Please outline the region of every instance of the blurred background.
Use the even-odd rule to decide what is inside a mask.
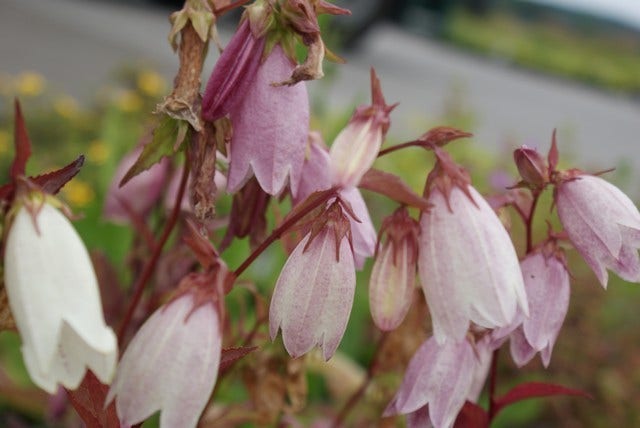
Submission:
[[[563,167],[578,167],[593,172],[615,167],[606,177],[620,187],[636,201],[640,200],[640,2],[633,0],[345,0],[334,2],[353,11],[353,15],[323,19],[324,37],[329,47],[347,60],[345,65],[326,64],[326,79],[309,83],[314,113],[313,123],[329,143],[347,121],[355,105],[369,101],[369,67],[376,67],[388,103],[401,103],[393,113],[389,141],[397,142],[414,138],[436,125],[456,126],[474,133],[474,139],[455,143],[456,157],[469,167],[480,188],[491,192],[496,170],[516,182],[511,156],[513,148],[525,143],[547,153],[553,129],[557,129]],[[84,152],[88,163],[79,176],[65,187],[63,198],[86,217],[77,226],[90,247],[106,252],[113,262],[126,258],[131,232],[100,222],[101,202],[117,162],[150,127],[150,112],[169,89],[179,61],[167,42],[169,13],[180,8],[183,2],[167,0],[2,0],[0,9],[0,172],[5,178],[12,153],[13,97],[20,97],[35,152],[29,168],[35,171],[61,166]],[[640,334],[638,285],[612,281],[607,292],[603,292],[577,257],[571,308],[549,369],[545,371],[537,360],[518,373],[505,361],[504,373],[528,379],[563,381],[594,394],[594,402],[577,399],[533,400],[505,412],[497,422],[499,426],[640,426]],[[17,349],[17,335],[1,333],[0,425],[31,426],[42,424],[42,396],[21,396],[12,384],[26,381]],[[362,286],[343,347],[357,360],[366,359],[365,338],[357,328],[370,329],[365,285]],[[381,162],[381,167],[398,170],[419,191],[428,170],[425,161],[400,156]],[[239,14],[231,14],[222,18],[218,26],[223,44],[232,36]],[[212,45],[205,70],[205,82],[219,54]],[[546,228],[543,221],[538,227],[541,234]],[[374,211],[379,201],[369,201]]]

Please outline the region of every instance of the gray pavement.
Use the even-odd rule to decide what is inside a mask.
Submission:
[[[475,133],[474,144],[481,144],[495,151],[507,150],[513,144],[528,143],[546,151],[552,129],[558,128],[561,141],[584,165],[593,168],[616,166],[623,160],[640,172],[638,141],[640,134],[640,103],[562,80],[519,70],[500,63],[460,52],[419,36],[413,36],[393,26],[378,26],[370,30],[358,51],[344,53],[349,63],[338,67],[338,74],[331,86],[318,81],[309,84],[312,94],[323,94],[329,107],[343,109],[357,101],[368,100],[368,69],[373,65],[379,74],[387,100],[401,103],[393,115],[392,135],[398,138],[411,138],[424,131],[425,125],[440,117],[445,103],[459,87],[464,109],[473,112],[476,120],[470,131]],[[168,30],[167,11],[147,6],[139,0],[136,4],[73,0],[0,0],[0,73],[15,73],[32,69],[43,74],[52,85],[81,99],[89,99],[111,73],[121,65],[133,62],[151,65],[170,80],[177,68],[177,59],[165,41]],[[640,197],[639,173],[635,172],[632,181],[623,184],[631,195]],[[217,56],[213,50],[206,67],[210,72]],[[222,38],[227,41],[230,33],[222,31]]]

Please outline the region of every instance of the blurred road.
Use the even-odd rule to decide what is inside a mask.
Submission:
[[[616,166],[622,160],[640,171],[638,141],[640,134],[640,103],[567,82],[514,69],[509,66],[456,51],[422,37],[410,35],[393,26],[379,26],[370,30],[358,51],[345,53],[348,64],[337,67],[338,73],[334,82],[310,82],[311,93],[322,93],[330,107],[344,109],[356,102],[368,101],[368,75],[370,66],[374,66],[379,74],[387,101],[401,103],[392,116],[391,135],[400,138],[412,138],[425,131],[425,124],[432,124],[441,116],[444,105],[458,90],[464,109],[472,112],[475,120],[471,130],[475,135],[474,144],[483,144],[495,151],[509,149],[512,145],[526,143],[547,151],[552,128],[558,128],[563,150],[572,152],[578,160],[593,168]],[[14,74],[26,70],[38,71],[44,75],[50,84],[83,100],[91,99],[92,94],[119,65],[133,62],[143,63],[154,67],[170,80],[177,69],[177,59],[165,41],[169,28],[166,10],[150,7],[143,1],[124,3],[72,0],[2,0],[0,7],[0,73]],[[637,171],[625,190],[636,197],[640,196]],[[212,69],[217,54],[213,49],[207,67],[207,74]],[[222,30],[222,40],[227,41],[231,33]]]

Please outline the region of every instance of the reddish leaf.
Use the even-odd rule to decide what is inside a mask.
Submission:
[[[487,412],[477,404],[467,401],[458,415],[453,428],[487,428],[489,425],[489,421]]]
[[[50,194],[55,194],[79,172],[84,162],[84,156],[80,155],[76,160],[64,167],[58,170],[31,178],[31,180],[41,187],[44,192]]]
[[[423,198],[417,194],[398,176],[372,168],[364,175],[359,184],[359,187],[379,193],[388,197],[400,203],[418,208],[424,211],[430,209],[430,204]]]
[[[194,253],[199,262],[205,269],[209,269],[214,263],[216,263],[219,256],[211,242],[206,235],[203,235],[191,219],[187,219],[186,224],[188,229],[186,234],[183,238],[184,241]]]
[[[120,424],[116,413],[115,402],[112,402],[109,406],[105,408],[105,400],[109,387],[101,383],[90,370],[87,373],[79,388],[74,391],[67,391],[71,403],[88,428],[120,428]]]
[[[14,126],[15,156],[11,166],[10,176],[13,182],[16,182],[17,177],[25,175],[26,164],[31,154],[31,143],[28,136],[19,101],[16,98],[15,103],[15,124]]]
[[[259,348],[256,346],[252,346],[250,347],[226,348],[221,351],[221,359],[219,368],[219,372],[223,372],[228,370],[234,364],[239,360],[244,357]]]
[[[513,388],[503,396],[497,399],[495,403],[495,414],[496,414],[505,407],[522,400],[533,398],[537,398],[557,395],[580,396],[592,399],[593,397],[589,394],[580,390],[566,387],[561,385],[539,382],[528,382],[516,386]]]
[[[554,129],[552,136],[552,143],[548,153],[548,163],[550,171],[555,171],[558,163],[559,158],[559,154],[557,146],[556,133],[556,129]]]

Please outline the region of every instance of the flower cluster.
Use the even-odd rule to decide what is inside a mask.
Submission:
[[[187,0],[184,9],[172,16],[171,42],[182,60],[173,91],[158,107],[160,118],[154,131],[121,160],[105,198],[103,217],[137,232],[128,258],[130,287],[120,287],[118,270],[97,255],[94,262],[70,222],[68,209],[54,196],[80,169],[82,158],[57,171],[33,177],[24,173],[31,149],[20,110],[16,106],[16,153],[6,185],[0,187],[4,292],[22,342],[22,353],[27,371],[35,385],[52,394],[61,387],[88,426],[137,426],[159,411],[161,427],[196,427],[203,418],[211,425],[273,425],[293,421],[306,400],[306,367],[314,365],[355,372],[338,350],[349,324],[358,276],[365,276],[369,264],[368,297],[374,336],[382,337],[360,386],[332,422],[338,427],[382,371],[396,371],[408,362],[401,385],[374,418],[407,415],[407,426],[463,427],[468,420],[487,427],[502,408],[526,397],[581,393],[559,385],[524,383],[502,397],[495,396],[498,350],[509,341],[512,360],[521,367],[539,355],[547,368],[569,307],[571,276],[566,251],[576,250],[606,289],[609,269],[627,281],[640,282],[640,212],[624,193],[598,176],[576,169],[561,170],[555,134],[547,157],[524,145],[513,153],[521,181],[487,200],[473,185],[469,172],[448,152],[448,143],[472,135],[449,127],[435,127],[414,140],[385,147],[394,106],[386,103],[378,75],[371,69],[371,103],[357,107],[329,148],[318,131],[310,130],[310,107],[305,82],[322,77],[322,60],[336,57],[324,46],[317,15],[348,12],[323,0],[257,0],[245,8],[237,30],[219,57],[201,98],[199,74],[217,16],[245,2]],[[417,150],[434,162],[420,196],[397,175],[377,169],[376,159],[402,149]],[[249,394],[248,404],[212,404],[216,383],[237,365]],[[549,228],[544,238],[534,237],[534,220],[541,195],[550,189],[561,230]],[[272,278],[260,277],[255,284],[243,274],[277,240],[288,257],[281,267],[272,260],[258,272],[275,268]],[[518,239],[505,210],[508,206],[523,221],[524,240]],[[377,216],[364,189],[388,200]],[[486,411],[477,402],[489,378],[489,407]],[[241,248],[250,249],[235,270],[226,268],[237,260]],[[299,64],[295,46],[306,48],[306,59]],[[117,336],[104,319],[118,324]],[[315,348],[319,346],[322,362],[315,362]],[[226,200],[219,215],[216,202]]]

